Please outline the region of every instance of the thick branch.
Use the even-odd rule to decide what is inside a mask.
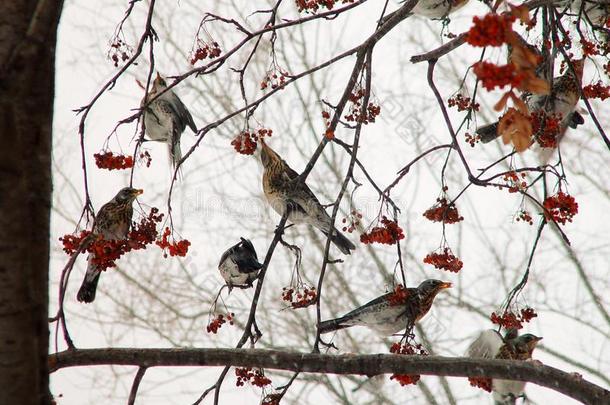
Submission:
[[[527,381],[549,388],[587,404],[610,403],[610,392],[575,375],[567,373],[555,368],[530,362],[499,360],[488,360],[465,358],[453,358],[437,356],[406,356],[387,354],[361,355],[339,355],[315,354],[254,349],[150,349],[110,348],[108,349],[81,349],[61,352],[49,356],[49,367],[52,372],[66,367],[100,365],[128,365],[144,367],[165,366],[214,366],[259,367],[269,369],[296,371],[310,373],[373,375],[392,373],[464,377],[485,377]]]

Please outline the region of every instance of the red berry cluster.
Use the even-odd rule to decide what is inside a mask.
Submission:
[[[466,132],[465,135],[465,141],[470,144],[471,147],[474,147],[476,143],[480,142],[480,136],[475,134],[475,135],[469,134],[471,133]]]
[[[561,114],[547,114],[544,110],[533,111],[531,115],[532,131],[541,147],[553,148],[557,147],[557,141],[562,129],[561,124],[562,118]]]
[[[602,101],[610,97],[610,86],[605,86],[601,80],[597,82],[583,87],[583,95],[587,98],[598,98],[602,100]],[[610,67],[610,61],[606,66]]]
[[[293,309],[304,308],[309,306],[315,304],[317,296],[316,288],[311,286],[303,286],[302,291],[300,287],[295,290],[294,288],[290,287],[284,287],[282,293],[282,300],[290,303],[290,305]]]
[[[390,350],[391,353],[401,355],[428,355],[427,351],[423,347],[421,344],[412,345],[408,343],[402,345],[400,342],[392,343]],[[402,386],[412,384],[416,384],[420,379],[420,375],[393,374],[389,379],[395,380]]]
[[[573,197],[560,191],[556,195],[547,197],[544,201],[543,205],[546,210],[545,213],[545,218],[548,220],[553,220],[558,223],[563,224],[567,222],[572,222],[573,217],[578,213],[578,204]]]
[[[466,42],[473,46],[481,47],[490,46],[500,46],[509,41],[513,32],[512,27],[516,17],[511,14],[502,14],[490,13],[481,18],[477,16],[473,17],[473,25],[467,33],[466,38]]]
[[[114,155],[113,152],[103,152],[94,154],[94,156],[97,167],[104,169],[112,170],[119,169],[127,169],[133,167],[134,163],[134,160],[132,156],[118,155]]]
[[[260,128],[258,130],[252,131],[244,130],[232,140],[231,144],[238,153],[248,155],[252,155],[257,148],[257,142],[265,137],[270,137],[273,133],[272,129]]]
[[[157,234],[156,224],[162,220],[163,214],[158,214],[158,209],[153,207],[147,217],[142,218],[138,224],[133,223],[131,229],[126,239],[120,240],[105,240],[102,235],[96,235],[86,248],[87,252],[93,253],[92,262],[101,270],[116,266],[116,261],[122,256],[130,251],[144,249],[156,239]],[[78,237],[67,235],[59,239],[64,243],[64,251],[69,254],[74,253],[79,247],[82,240],[89,235],[87,231],[83,231]]]
[[[299,12],[305,11],[308,12],[313,13],[317,12],[320,8],[324,7],[329,10],[333,9],[337,3],[346,4],[353,3],[354,0],[295,0],[296,5]]]
[[[206,58],[213,59],[221,55],[221,51],[218,43],[214,41],[210,42],[203,41],[198,37],[196,43],[196,48],[192,52],[190,62],[193,65],[199,61],[206,59]]]
[[[362,218],[362,214],[356,210],[352,210],[348,217],[342,219],[342,223],[345,224],[342,229],[345,232],[352,233],[360,223],[360,221]]]
[[[374,123],[376,118],[381,113],[381,107],[372,101],[369,101],[365,113],[362,112],[362,104],[365,94],[365,90],[359,87],[358,86],[350,95],[348,99],[350,103],[349,111],[345,118],[348,122],[356,122],[364,124]]]
[[[496,87],[501,88],[508,85],[512,87],[517,87],[521,84],[523,77],[517,70],[512,63],[500,66],[489,62],[482,61],[474,64],[473,67],[473,71],[482,84],[484,88],[490,91],[495,89]]]
[[[451,224],[459,222],[464,219],[459,213],[454,203],[449,203],[445,197],[441,198],[437,198],[437,203],[433,206],[424,212],[423,216],[424,216],[429,220],[433,222],[441,222],[447,224]]]
[[[517,314],[513,312],[505,311],[501,316],[493,312],[490,317],[491,323],[499,325],[507,329],[519,329],[523,328],[523,322],[529,322],[532,318],[537,317],[537,314],[533,308],[527,307],[520,310],[520,313]]]
[[[465,97],[461,94],[457,94],[457,95],[448,99],[448,107],[457,107],[458,112],[470,110],[479,111],[480,106],[479,103],[473,103],[470,97]]]
[[[140,153],[139,158],[140,161],[144,161],[147,168],[150,167],[152,159],[150,153],[147,151],[142,152],[144,153]]]
[[[276,68],[272,68],[267,72],[265,77],[260,85],[261,90],[266,90],[269,86],[272,89],[280,88],[284,88],[286,82],[286,78],[290,75],[288,73]]]
[[[434,266],[435,268],[457,273],[461,270],[463,266],[463,262],[459,258],[454,255],[448,247],[443,249],[442,253],[432,252],[427,255],[423,260],[424,263],[430,264]]]
[[[514,193],[518,192],[527,188],[527,182],[523,180],[526,176],[526,172],[521,172],[520,176],[514,171],[510,171],[505,174],[503,178],[507,185],[509,193]]]
[[[584,38],[581,38],[580,43],[583,57],[588,56],[592,56],[599,55],[607,53],[608,49],[608,43],[600,41],[601,42],[596,42],[590,41]]]
[[[386,244],[391,245],[396,244],[399,240],[404,239],[405,236],[401,227],[394,221],[388,219],[387,217],[383,216],[381,220],[382,226],[376,226],[367,233],[363,233],[360,237],[360,241],[365,244],[376,243]]]
[[[528,211],[524,210],[520,210],[516,219],[517,222],[522,221],[529,224],[529,225],[533,225],[533,219],[531,215]]]
[[[330,127],[331,122],[330,121],[330,112],[325,110],[323,111],[322,112],[322,117],[324,121],[326,129],[325,134],[324,134],[327,139],[332,140],[334,137],[334,132]]]
[[[262,370],[258,369],[256,371],[252,371],[252,368],[248,367],[249,368],[235,368],[235,374],[237,378],[236,386],[243,386],[247,381],[251,384],[262,388],[273,383],[270,379],[265,376]]]
[[[226,315],[226,317],[222,314],[217,315],[207,326],[207,333],[212,333],[216,334],[220,328],[221,328],[224,323],[229,322],[230,326],[234,324],[234,313],[230,313]]]
[[[114,41],[111,43],[110,48],[108,52],[108,58],[112,61],[114,66],[118,67],[120,61],[124,62],[128,60],[133,51],[131,47],[120,38],[116,37]]]
[[[92,233],[86,230],[82,230],[79,235],[67,234],[58,239],[63,243],[63,249],[66,254],[71,255],[77,251],[81,247],[81,243]]]
[[[469,381],[471,386],[479,388],[484,390],[488,392],[491,392],[492,388],[492,382],[491,378],[479,377],[468,377],[468,381]]]
[[[164,251],[164,257],[167,258],[167,253],[164,249],[168,249],[169,255],[173,257],[174,256],[178,256],[185,257],[188,251],[188,247],[192,244],[188,240],[184,239],[177,242],[175,240],[170,243],[168,239],[171,234],[171,231],[169,227],[166,227],[160,240],[158,240],[154,243],[158,246]]]
[[[406,304],[407,299],[409,295],[408,291],[403,284],[398,284],[395,288],[391,295],[388,296],[388,301],[391,306],[402,305]]]

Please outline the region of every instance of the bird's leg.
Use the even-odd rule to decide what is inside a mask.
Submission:
[[[276,234],[283,235],[285,230],[293,226],[295,224],[288,224],[290,225],[285,225],[282,227],[276,226],[275,231],[274,231]]]
[[[330,349],[331,348],[336,349],[334,350],[339,350],[338,347],[331,342],[325,342],[320,336],[319,340],[319,344],[320,344],[325,347]]]

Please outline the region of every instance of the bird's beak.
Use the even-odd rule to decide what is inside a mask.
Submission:
[[[135,189],[134,194],[135,195],[137,196],[143,194],[144,190],[142,189]]]
[[[452,283],[450,282],[443,282],[440,286],[439,288],[441,289],[445,289],[450,288],[452,287]]]
[[[542,337],[536,337],[535,342],[538,342],[544,338]]]
[[[157,70],[156,74],[157,73],[156,79],[159,80],[161,79],[161,76]]]

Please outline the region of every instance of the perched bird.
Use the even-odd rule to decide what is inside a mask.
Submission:
[[[252,282],[258,277],[259,271],[263,266],[258,260],[257,254],[251,241],[242,237],[239,242],[225,251],[221,257],[218,267],[220,273],[231,290],[234,286],[243,288],[252,286]]]
[[[101,235],[106,240],[120,240],[126,238],[130,228],[133,211],[132,204],[138,195],[142,194],[143,190],[126,187],[118,192],[112,200],[102,206],[95,218],[92,230],[93,234]],[[91,303],[95,298],[99,278],[102,270],[95,265],[92,260],[95,256],[93,252],[88,255],[88,264],[85,276],[77,295],[78,302]]]
[[[548,115],[562,116],[560,124],[561,132],[560,136],[562,136],[568,126],[574,128],[584,122],[582,116],[575,111],[580,95],[579,91],[584,65],[584,59],[572,61],[576,75],[569,69],[561,76],[554,79],[550,94],[544,95],[540,95],[536,94],[529,97],[527,101],[528,108],[531,113],[543,111]],[[482,143],[487,143],[500,136],[497,132],[498,122],[482,126],[475,132],[480,136]]]
[[[175,93],[171,90],[165,92],[148,105],[147,103],[167,88],[167,83],[157,72],[157,76],[153,82],[152,87],[147,97],[142,100],[141,106],[145,108],[144,113],[144,121],[146,133],[151,140],[168,143],[169,155],[172,167],[175,167],[178,162],[182,157],[180,146],[180,138],[187,125],[193,132],[197,132],[197,128],[189,111]]]
[[[445,19],[447,16],[465,5],[470,0],[420,0],[412,10],[413,14],[433,19]]]
[[[341,317],[321,322],[319,328],[321,334],[327,333],[357,325],[365,326],[382,335],[391,335],[413,325],[428,313],[437,294],[442,290],[451,287],[452,283],[431,279],[423,281],[417,288],[408,288],[387,293],[361,306]]]
[[[332,226],[330,217],[308,186],[297,179],[298,175],[284,160],[261,139],[262,148],[260,156],[264,169],[262,182],[265,196],[270,205],[279,215],[283,215],[288,210],[288,221],[295,224],[306,223],[318,229],[327,236],[330,234],[330,239],[343,254],[349,254],[356,246],[340,232]]]
[[[518,336],[516,330],[511,330],[506,334],[504,338],[495,330],[484,330],[478,337],[469,347],[468,352],[468,357],[478,358],[516,360],[530,360],[532,357],[532,353],[536,346],[542,338],[529,333],[524,335]],[[518,397],[524,396],[524,388],[526,384],[524,381],[514,381],[510,380],[492,379],[492,388],[495,405],[513,405]]]

